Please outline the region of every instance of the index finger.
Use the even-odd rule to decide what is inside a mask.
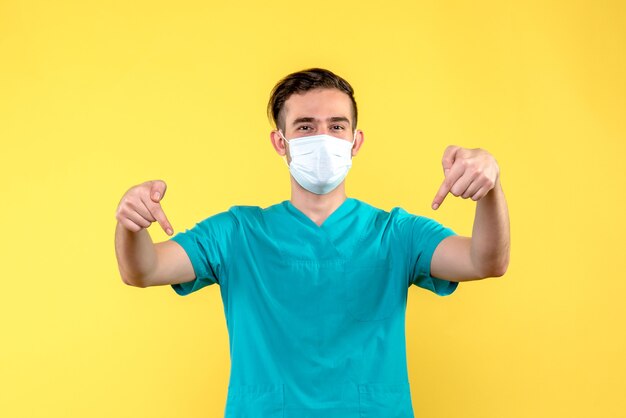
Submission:
[[[173,229],[162,208],[160,204],[161,203],[149,202],[146,205],[148,209],[154,218],[159,224],[166,233],[171,236],[173,233]]]
[[[445,178],[436,194],[432,203],[432,209],[436,211],[443,202],[445,198],[450,191],[452,184],[447,178]]]
[[[451,189],[458,179],[462,176],[463,172],[463,168],[458,164],[449,169],[445,169],[445,178],[440,187],[433,201],[432,205],[432,209],[434,210],[438,209]]]

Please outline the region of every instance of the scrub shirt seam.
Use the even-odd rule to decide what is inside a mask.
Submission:
[[[235,211],[239,212],[239,206],[235,206],[230,208],[228,212],[233,219],[234,225],[233,231],[232,231],[228,241],[224,246],[223,250],[224,250],[223,254],[228,256],[223,258],[222,272],[223,272],[221,280],[226,283],[230,283],[229,279],[230,275],[230,263],[231,259],[234,249],[234,245],[235,235],[240,236],[242,229],[242,225],[239,219],[235,214]]]
[[[355,243],[351,251],[349,259],[351,259],[352,258],[359,247],[364,241],[365,238],[370,231],[369,231],[367,227],[366,228],[362,228],[362,230],[361,234],[359,238]],[[376,214],[375,212],[370,210],[369,213],[369,218],[366,223],[366,225],[370,225],[372,223],[372,219],[374,218]],[[356,200],[357,204],[360,202]]]
[[[192,242],[193,238],[187,234],[178,234],[170,239],[181,246],[190,260],[195,276],[196,276],[194,280],[204,280],[208,279],[214,282],[217,281],[209,277],[210,275],[208,269],[205,268],[204,264],[201,260],[200,254],[196,247]]]

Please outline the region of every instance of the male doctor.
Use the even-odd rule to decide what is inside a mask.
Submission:
[[[494,157],[484,150],[447,147],[442,160],[445,177],[431,205],[436,210],[448,194],[477,201],[472,237],[463,237],[429,218],[410,214],[399,207],[387,212],[345,195],[345,178],[364,141],[364,133],[357,129],[357,108],[352,87],[346,80],[325,69],[314,68],[288,75],[273,88],[267,110],[276,126],[269,136],[276,152],[287,160],[291,184],[291,198],[269,207],[233,206],[227,211],[211,216],[168,240],[154,245],[146,229],[155,221],[171,236],[174,231],[160,205],[167,187],[163,181],[149,181],[129,189],[122,198],[116,213],[115,249],[123,283],[143,287],[169,284],[182,296],[212,284],[219,284],[229,335],[231,368],[225,416],[235,418],[413,418],[405,349],[405,311],[408,287],[413,284],[441,295],[450,295],[460,282],[504,275],[508,265],[510,244],[508,211],[500,182],[498,166]]]

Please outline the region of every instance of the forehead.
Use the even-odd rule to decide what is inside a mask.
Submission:
[[[284,108],[285,112],[285,121],[288,123],[296,118],[309,117],[324,119],[339,116],[350,117],[352,113],[352,104],[351,100],[347,94],[337,89],[316,89],[298,94],[292,94],[285,102]]]

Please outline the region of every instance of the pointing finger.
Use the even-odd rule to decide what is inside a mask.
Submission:
[[[462,175],[464,170],[461,165],[457,164],[450,169],[445,169],[446,176],[439,189],[433,201],[432,206],[433,210],[438,209],[453,186]]]
[[[439,189],[434,199],[432,204],[432,208],[433,210],[437,210],[438,208],[444,200],[450,190],[450,187],[446,178],[444,180]]]
[[[162,208],[159,203],[150,202],[146,205],[149,210],[151,214],[156,220],[167,234],[171,236],[173,233],[173,229]]]
[[[155,204],[151,210],[151,212],[164,231],[169,235],[173,235],[173,229],[162,208],[159,204]]]

